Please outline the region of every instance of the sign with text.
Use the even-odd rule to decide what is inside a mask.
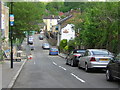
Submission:
[[[10,14],[10,26],[13,26],[14,24],[14,15],[12,14]]]

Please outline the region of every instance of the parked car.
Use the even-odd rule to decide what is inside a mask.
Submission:
[[[43,40],[44,37],[41,35],[39,37],[40,40]]]
[[[43,49],[50,49],[50,47],[49,43],[43,43],[42,46]]]
[[[107,66],[106,73],[106,80],[111,81],[115,79],[120,79],[120,52],[116,57],[111,60]]]
[[[69,65],[74,66],[78,66],[79,59],[85,52],[85,50],[84,49],[80,50],[78,49],[76,49],[72,51],[67,55],[66,60],[66,64]]]
[[[81,68],[79,67],[85,68],[86,73],[87,72],[91,70],[89,69],[96,69],[94,68],[99,69],[97,68],[102,69],[106,69],[107,65],[108,64],[111,59],[112,61],[113,55],[113,54],[107,50],[105,49],[87,49],[84,55],[80,57],[82,58],[79,59],[78,67]]]
[[[57,48],[50,48],[49,53],[49,55],[58,55],[59,52]]]
[[[29,44],[30,50],[34,50],[34,45],[30,45]]]

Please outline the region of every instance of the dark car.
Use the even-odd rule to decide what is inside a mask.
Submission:
[[[39,37],[40,40],[43,40],[44,37],[41,35]]]
[[[106,75],[106,77],[107,81],[111,81],[115,79],[120,79],[120,52],[116,57],[111,60],[107,66]]]
[[[71,65],[72,67],[77,66],[78,66],[79,58],[84,54],[86,50],[83,49],[79,50],[81,49],[76,49],[72,51],[67,55],[66,59],[66,63],[67,65]]]

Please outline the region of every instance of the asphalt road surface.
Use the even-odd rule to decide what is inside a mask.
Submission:
[[[105,72],[94,72],[88,73],[81,69],[79,69],[76,67],[71,67],[67,65],[65,65],[65,59],[62,58],[58,56],[50,56],[49,54],[49,50],[43,50],[41,46],[42,46],[42,43],[47,42],[46,39],[42,40],[39,40],[38,35],[34,35],[34,43],[35,49],[36,50],[32,51],[33,58],[32,60],[28,60],[25,65],[21,73],[16,81],[14,87],[12,88],[119,88],[120,82],[118,81],[110,82],[106,81],[105,76]]]

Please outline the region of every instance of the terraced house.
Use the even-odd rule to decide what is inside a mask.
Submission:
[[[2,50],[5,54],[5,57],[8,57],[10,53],[9,42],[9,9],[6,5],[6,3],[3,3],[1,0],[0,5],[0,52],[2,53]],[[2,55],[1,53],[0,57],[2,57]],[[1,59],[2,61],[2,58]]]

